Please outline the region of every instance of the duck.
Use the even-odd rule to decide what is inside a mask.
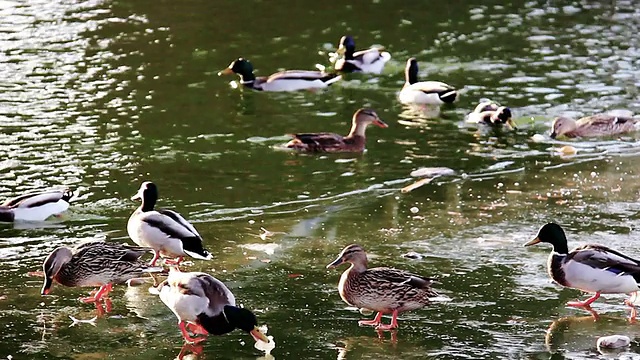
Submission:
[[[312,90],[325,88],[341,79],[341,75],[334,73],[327,73],[319,71],[303,70],[290,70],[278,72],[266,77],[256,77],[253,73],[254,69],[252,64],[247,60],[243,58],[238,58],[232,62],[226,69],[222,70],[217,74],[220,76],[235,73],[239,75],[243,86],[254,90],[262,91],[281,92],[303,90]]]
[[[365,251],[360,245],[352,244],[344,248],[336,260],[326,266],[333,269],[344,263],[351,263],[350,267],[342,274],[338,286],[339,293],[344,302],[355,307],[370,309],[378,313],[373,320],[359,320],[360,325],[374,326],[380,330],[390,330],[398,327],[397,318],[399,313],[418,309],[430,304],[430,300],[439,294],[430,287],[435,279],[421,276],[402,270],[385,267],[367,268],[368,259]],[[389,325],[382,324],[382,314],[392,314],[392,319]]]
[[[333,133],[318,133],[288,134],[294,138],[285,145],[288,148],[303,152],[328,152],[332,153],[341,152],[363,152],[365,148],[365,140],[366,142],[365,132],[368,125],[372,124],[382,128],[387,128],[388,126],[377,114],[374,110],[366,108],[361,108],[355,112],[352,118],[352,124],[351,129],[348,135],[343,136]]]
[[[459,96],[458,92],[454,87],[443,82],[435,81],[418,81],[418,64],[416,58],[408,58],[405,70],[405,83],[399,94],[399,99],[402,104],[420,104],[436,106],[446,104],[450,104],[457,100]]]
[[[512,113],[510,108],[498,105],[499,104],[489,101],[485,102],[482,102],[478,104],[472,113],[468,114],[466,122],[470,123],[483,124],[492,127],[499,127],[504,126],[511,130],[515,130],[518,128],[512,118]]]
[[[554,139],[563,135],[570,138],[579,137],[592,137],[617,135],[632,132],[638,130],[637,125],[640,119],[631,117],[618,116],[602,113],[581,118],[577,120],[563,116],[554,118],[552,125],[550,137]]]
[[[552,245],[552,251],[548,258],[547,269],[549,275],[553,281],[564,287],[577,289],[594,295],[583,301],[571,301],[567,303],[568,306],[589,308],[591,304],[599,298],[601,294],[633,293],[639,290],[640,272],[640,261],[605,246],[596,244],[589,244],[581,246],[569,251],[566,236],[562,227],[555,223],[547,223],[540,228],[535,238],[523,245],[530,246],[540,243],[547,243]]]
[[[158,293],[161,300],[175,315],[178,319],[178,325],[184,338],[187,343],[197,343],[204,341],[207,337],[193,337],[189,334],[189,330],[195,335],[222,335],[230,332],[237,328],[249,333],[257,341],[269,342],[268,338],[259,330],[256,316],[251,310],[236,306],[235,296],[223,282],[206,273],[200,272],[183,272],[171,267],[167,279],[156,287]]]
[[[55,189],[28,193],[12,198],[8,199],[0,205],[0,222],[28,221],[33,222],[43,221],[52,216],[57,216],[66,211],[70,205],[70,200],[73,196],[73,192],[67,188],[62,189]]]
[[[391,58],[390,54],[381,48],[372,48],[355,52],[355,42],[352,36],[346,35],[341,38],[337,52],[339,55],[343,55],[343,58],[338,59],[334,65],[334,69],[338,71],[350,73],[351,72],[357,72],[379,74],[381,73],[385,65]]]
[[[213,258],[212,254],[204,248],[203,239],[193,225],[187,221],[184,217],[175,211],[166,209],[154,209],[158,196],[158,188],[153,182],[145,181],[141,185],[138,191],[131,199],[136,200],[141,200],[141,204],[130,217],[127,224],[127,231],[131,239],[139,246],[151,248],[154,252],[154,257],[149,264],[154,265],[161,255],[177,258],[173,260],[166,260],[165,263],[179,265],[185,255],[202,260],[209,260]]]
[[[140,260],[140,257],[149,252],[150,249],[122,244],[99,241],[90,241],[79,245],[72,249],[65,246],[57,248],[51,252],[43,262],[44,284],[41,291],[41,295],[49,295],[54,281],[68,287],[100,287],[92,296],[79,299],[86,303],[97,302],[106,297],[112,289],[112,285],[124,283],[133,278],[140,277],[147,273],[163,272],[162,267],[153,267]]]

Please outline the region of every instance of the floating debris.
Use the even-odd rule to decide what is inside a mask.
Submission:
[[[266,354],[264,355],[269,355],[271,351],[275,348],[276,344],[274,340],[273,341],[273,336],[267,336],[268,341],[270,342],[266,342],[256,339],[256,344],[255,342],[254,347],[258,350],[262,351]],[[259,327],[258,328],[259,331],[266,336],[268,329],[266,325],[263,325]]]
[[[423,258],[423,255],[414,251],[410,251],[406,253],[401,255],[402,257],[410,259],[419,260]]]
[[[72,327],[78,324],[87,323],[93,326],[96,326],[97,315],[92,318],[87,320],[82,319],[78,319],[70,315],[69,314],[69,318],[74,322],[68,327]]]
[[[608,349],[616,349],[623,348],[629,346],[631,340],[628,336],[622,335],[612,335],[608,336],[604,336],[597,339],[597,346],[598,350],[603,349],[601,348]]]

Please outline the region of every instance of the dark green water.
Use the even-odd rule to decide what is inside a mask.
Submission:
[[[29,190],[67,184],[80,193],[64,220],[36,226],[0,226],[0,358],[29,359],[175,358],[183,343],[174,315],[145,288],[115,287],[112,311],[95,323],[72,326],[69,315],[86,320],[96,315],[96,308],[76,301],[90,289],[54,288],[51,297],[40,297],[41,278],[28,274],[40,270],[43,258],[55,247],[93,239],[127,242],[126,221],[136,205],[128,199],[145,179],[159,184],[161,206],[176,209],[193,222],[216,257],[212,262],[196,262],[190,269],[210,272],[230,285],[240,303],[254,310],[276,340],[275,359],[522,359],[601,358],[594,345],[598,336],[620,333],[634,337],[640,330],[625,321],[624,295],[607,295],[593,306],[602,318],[595,323],[587,312],[565,308],[564,302],[584,295],[552,285],[544,269],[549,248],[522,248],[544,222],[557,221],[566,227],[571,247],[588,241],[602,243],[638,256],[640,149],[632,136],[582,144],[576,157],[561,157],[551,150],[562,145],[531,142],[531,135],[547,132],[551,119],[562,113],[583,115],[615,109],[639,110],[640,73],[640,4],[636,1],[522,2],[471,1],[419,2],[376,0],[370,2],[196,1],[0,1],[0,195],[5,198]],[[336,287],[341,272],[324,269],[345,245],[357,242],[370,252],[371,266],[387,265],[441,278],[437,288],[452,300],[400,316],[396,342],[356,323],[362,316],[340,300]],[[393,55],[381,76],[351,75],[326,91],[271,94],[237,90],[215,74],[240,55],[251,60],[260,76],[284,69],[313,69],[316,63],[328,66],[328,54],[346,32],[355,36],[359,49],[380,43]],[[391,127],[369,129],[367,151],[364,155],[305,156],[275,150],[289,132],[329,131],[347,133],[352,113],[361,106],[372,106]],[[420,60],[420,78],[445,81],[463,90],[462,99],[436,119],[426,119],[397,103],[405,60],[412,55]],[[490,98],[514,109],[518,132],[481,132],[461,122],[481,98]],[[236,332],[223,337],[212,337],[203,344],[201,359],[253,359],[261,356],[248,335]],[[410,172],[420,167],[448,166],[457,172],[405,195],[398,190],[411,182]],[[425,255],[420,261],[402,258],[410,250]],[[280,233],[262,240],[260,227]],[[639,356],[640,348],[632,346],[627,357]]]

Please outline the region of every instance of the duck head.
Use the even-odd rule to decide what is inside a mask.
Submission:
[[[351,263],[355,267],[366,270],[367,262],[367,257],[365,252],[363,248],[359,245],[355,244],[351,244],[343,249],[339,256],[331,263],[327,265],[327,268],[334,268],[339,266],[344,263]]]
[[[349,135],[352,136],[356,135],[364,137],[366,128],[371,124],[375,125],[382,128],[386,128],[389,126],[383,121],[382,121],[374,110],[366,108],[361,108],[354,113],[352,120],[352,127]]]
[[[414,58],[409,58],[406,65],[405,70],[405,77],[406,83],[411,84],[417,83],[418,81],[418,63],[416,59]]]
[[[250,334],[257,341],[269,342],[269,339],[259,330],[256,316],[249,310],[230,305],[225,305],[223,309],[223,313],[229,324]]]
[[[137,193],[131,197],[131,200],[142,200],[142,211],[152,211],[158,198],[158,191],[157,186],[153,183],[149,181],[144,181],[141,185]]]
[[[339,46],[337,51],[336,52],[340,55],[344,55],[346,59],[352,59],[355,51],[355,42],[352,36],[348,35],[344,35],[340,40]]]
[[[511,110],[507,107],[501,106],[496,110],[491,119],[494,124],[505,124],[508,128],[513,130],[517,130],[515,123],[512,118],[512,114]]]
[[[44,284],[40,294],[44,295],[48,295],[52,286],[53,281],[62,267],[70,261],[72,257],[72,253],[70,249],[66,247],[61,247],[54,250],[45,260],[43,264],[44,280]]]
[[[577,126],[576,121],[570,118],[560,116],[562,117],[556,117],[553,122],[550,137],[553,139],[575,130]]]
[[[256,79],[253,73],[254,69],[251,63],[247,60],[241,57],[230,63],[230,65],[225,69],[221,70],[218,74],[219,76],[232,74],[233,73],[237,74],[241,77],[242,81],[251,81]]]
[[[540,243],[550,243],[553,247],[553,251],[559,254],[568,254],[568,250],[567,241],[565,234],[561,226],[555,223],[547,223],[539,229],[537,236],[532,240],[523,245],[528,246],[534,245]]]

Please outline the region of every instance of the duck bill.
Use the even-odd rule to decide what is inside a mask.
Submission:
[[[43,287],[41,291],[41,295],[47,295],[50,293],[52,284],[52,280],[50,277],[46,277],[45,275],[45,281]]]
[[[346,48],[342,45],[341,44],[337,50],[336,49],[336,54],[343,56],[345,54],[346,50]]]
[[[232,69],[230,68],[226,68],[218,72],[218,76],[227,75],[229,75],[233,73]]]
[[[388,125],[386,123],[379,119],[377,119],[373,121],[373,124],[381,128],[388,128]]]
[[[141,193],[139,192],[135,194],[129,199],[134,200],[141,200],[142,198]]]
[[[515,123],[512,119],[508,119],[506,123],[508,128],[511,130],[517,130],[517,127]]]
[[[331,269],[329,268],[334,268],[344,263],[344,261],[341,256],[334,261],[326,266],[326,268]]]
[[[541,242],[541,241],[537,236],[536,238],[530,241],[523,245],[525,246],[525,247],[537,244]]]
[[[550,134],[551,139],[555,139],[557,137],[557,133],[553,132]]]
[[[253,337],[255,341],[261,341],[267,343],[269,342],[269,340],[266,336],[266,335],[261,332],[257,327],[254,327],[254,329],[250,331],[251,336]]]

